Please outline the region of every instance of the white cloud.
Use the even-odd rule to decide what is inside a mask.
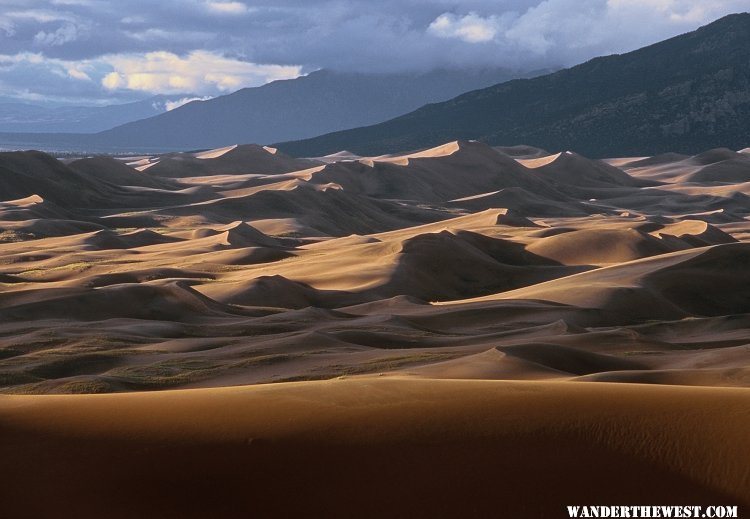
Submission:
[[[493,15],[484,18],[473,12],[463,16],[458,16],[451,13],[444,13],[437,17],[428,27],[428,32],[442,38],[455,38],[470,43],[479,43],[492,41],[496,36],[500,29],[502,24],[502,17]]]
[[[141,31],[124,31],[125,35],[140,42],[156,45],[160,42],[169,43],[181,42],[182,43],[196,43],[209,40],[214,36],[210,33],[197,31],[188,31],[184,30],[178,31],[171,31],[159,28],[152,27]]]
[[[101,87],[93,80],[101,75],[97,64],[88,60],[79,61],[50,58],[41,53],[22,52],[17,54],[0,54],[0,95],[29,100],[50,100],[69,101],[82,98],[81,91],[92,99],[100,97]]]
[[[21,11],[10,11],[5,13],[5,17],[12,19],[32,21],[38,23],[48,23],[58,21],[72,22],[77,21],[75,17],[69,13],[54,10],[36,9],[28,9]]]
[[[94,68],[93,64],[89,61],[69,61],[45,57],[42,53],[19,53],[21,54],[11,55],[0,54],[0,68],[19,68],[31,66],[42,67],[54,74],[60,77],[68,77],[79,80],[92,80],[88,73]]]
[[[131,15],[123,17],[119,20],[120,23],[125,25],[136,24],[142,24],[147,22],[147,20],[144,16],[136,15]]]
[[[709,1],[701,0],[607,0],[607,7],[616,13],[627,13],[638,12],[642,14],[650,12],[671,23],[678,24],[701,24],[733,11],[739,12],[747,10],[750,6],[746,0],[713,0]]]
[[[33,65],[48,64],[53,65],[72,64],[72,62],[65,62],[61,60],[52,59],[48,59],[39,53],[31,53],[26,52],[13,55],[0,54],[0,66],[5,66],[7,67],[22,64],[35,64]]]
[[[236,1],[209,1],[205,4],[209,11],[221,14],[243,14],[248,12],[251,10],[244,3]]]
[[[213,96],[203,96],[201,97],[186,97],[176,100],[166,101],[163,106],[164,110],[169,111],[173,110],[193,101],[205,101],[209,100],[213,98]]]
[[[268,65],[252,63],[225,57],[216,53],[205,51],[194,51],[185,56],[161,51],[137,55],[133,54],[104,56],[101,59],[114,69],[102,79],[102,85],[109,90],[117,90],[124,89],[166,94],[188,92],[199,94],[224,93],[248,86],[258,86],[273,80],[294,78],[301,74],[301,68],[297,66]]]
[[[11,20],[6,18],[0,17],[0,32],[4,34],[6,37],[10,37],[14,35],[16,31],[15,24]]]
[[[483,9],[461,13],[446,12],[434,18],[427,28],[427,34],[454,41],[450,55],[486,65],[543,67],[575,64],[598,55],[627,52],[694,29],[732,12],[748,11],[748,0],[614,0],[530,0],[515,3],[515,7],[497,8],[488,2]],[[495,47],[495,53],[470,53],[471,44],[490,44]]]
[[[74,79],[85,81],[90,81],[92,80],[88,73],[84,71],[82,65],[74,65],[72,66],[68,66],[66,69],[68,76]]]
[[[194,100],[204,100],[245,87],[258,86],[277,79],[287,79],[299,76],[301,72],[300,67],[256,64],[230,58],[206,51],[196,51],[183,56],[165,52],[158,52],[142,54],[110,55],[88,60],[66,60],[48,57],[41,52],[24,52],[16,54],[0,54],[0,95],[29,98],[31,94],[41,92],[49,99],[66,99],[78,92],[83,92],[87,99],[102,99],[110,102],[114,99],[136,99],[144,93],[169,95],[190,93],[195,95],[167,102],[163,109],[170,110]]]
[[[66,24],[53,31],[49,32],[43,31],[39,31],[34,37],[34,43],[38,45],[47,46],[59,46],[69,42],[75,41],[79,36],[78,28],[72,24]]]
[[[572,61],[577,61],[582,49],[586,52],[594,54],[615,52],[621,50],[615,40],[630,41],[635,37],[632,33],[623,38],[622,31],[614,30],[608,20],[608,7],[605,0],[578,0],[573,10],[571,0],[545,0],[538,5],[529,9],[515,20],[502,36],[507,44],[530,56],[545,56],[555,53],[566,55],[562,64],[568,64]],[[592,51],[598,47],[602,50]]]
[[[51,0],[51,5],[62,6],[78,6],[91,7],[100,3],[96,0]]]

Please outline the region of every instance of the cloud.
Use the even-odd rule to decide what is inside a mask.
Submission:
[[[248,12],[251,10],[243,3],[235,1],[209,1],[205,3],[209,11],[222,14],[243,14]]]
[[[64,66],[69,77],[81,81],[92,81],[92,79],[85,69],[89,67],[84,64],[75,63],[77,64],[68,64]]]
[[[449,13],[444,13],[437,17],[428,27],[428,31],[437,36],[444,38],[456,38],[469,43],[478,43],[487,42],[493,40],[500,29],[500,17],[494,16],[489,16],[484,18],[473,12],[463,16],[459,16]]]
[[[504,42],[518,53],[529,58],[549,62],[553,59],[564,65],[571,65],[598,55],[627,52],[694,29],[723,15],[742,10],[748,6],[743,0],[713,0],[709,3],[702,0],[575,0],[545,0],[528,9],[517,18],[503,36]]]
[[[72,5],[91,6],[96,4],[98,0],[52,0],[50,3],[53,5]]]
[[[71,61],[49,58],[38,52],[26,52],[13,55],[0,54],[0,97],[6,96],[26,100],[38,101],[71,102],[94,104],[101,96],[102,88],[91,78],[102,72],[101,64],[90,61]],[[118,96],[113,96],[113,100],[120,100]]]
[[[4,36],[9,37],[14,35],[16,30],[15,25],[11,20],[7,19],[0,18],[0,32],[4,33]]]
[[[168,52],[160,51],[137,55],[116,55],[103,57],[102,61],[110,65],[114,69],[103,77],[102,84],[107,90],[119,90],[123,89],[164,94],[184,93],[207,94],[224,93],[248,86],[257,86],[273,80],[294,78],[301,74],[301,68],[297,66],[263,65],[225,57],[208,51],[194,51],[185,56],[181,56]]]
[[[0,97],[13,97],[26,100],[44,100],[69,103],[126,102],[157,94],[195,94],[180,101],[185,103],[197,99],[204,99],[223,94],[245,87],[262,85],[269,81],[296,77],[302,73],[300,67],[256,64],[205,51],[196,51],[183,56],[165,52],[156,52],[143,54],[109,55],[89,60],[65,60],[47,57],[41,52],[28,52],[12,55],[0,54]],[[178,101],[172,100],[167,110],[177,106]]]
[[[209,100],[213,98],[213,96],[204,96],[202,97],[185,97],[180,99],[168,101],[164,101],[163,107],[165,111],[170,111],[180,107],[188,103],[195,101],[205,101]]]
[[[7,19],[22,21],[31,21],[40,24],[59,21],[72,22],[77,19],[69,13],[45,9],[28,9],[26,10],[15,10],[7,12],[3,15]]]
[[[37,94],[59,96],[106,100],[124,96],[130,98],[158,92],[190,92],[199,95],[214,95],[319,68],[366,72],[424,71],[435,68],[478,67],[503,67],[524,70],[573,65],[598,55],[626,52],[680,34],[733,12],[748,10],[747,0],[502,0],[251,0],[0,0],[0,51],[8,56],[27,56],[0,77],[0,96]],[[40,55],[36,64],[27,59],[31,54]],[[65,63],[88,65],[72,67]]]
[[[49,32],[43,31],[39,31],[34,37],[34,43],[46,46],[58,46],[76,40],[78,37],[78,30],[76,26],[72,24],[66,24],[53,31]]]

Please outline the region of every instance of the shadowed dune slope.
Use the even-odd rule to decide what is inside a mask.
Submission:
[[[321,184],[332,183],[342,186],[344,190],[381,198],[417,200],[432,202],[438,202],[504,188],[522,188],[555,199],[564,199],[563,195],[556,192],[550,185],[506,155],[482,143],[465,141],[456,141],[438,147],[415,153],[332,163],[318,169],[298,174],[309,177],[310,182]]]
[[[313,161],[294,159],[272,148],[249,144],[234,147],[223,153],[218,154],[204,153],[178,153],[164,156],[146,170],[151,175],[162,177],[195,177],[226,174],[275,174],[304,169],[314,165]]]
[[[69,168],[52,157],[40,152],[29,151],[25,152],[0,152],[0,200],[20,199],[36,195],[62,206],[75,207],[87,206],[101,201],[112,192],[112,187],[107,184],[93,181],[87,176]]]
[[[109,157],[91,157],[70,162],[67,167],[87,176],[106,181],[116,185],[125,186],[138,186],[156,188],[167,188],[172,185],[163,179],[155,178],[148,174],[142,173],[120,161]]]
[[[566,277],[498,295],[503,298],[540,299],[615,312],[627,320],[652,318],[671,319],[692,315],[710,316],[746,313],[750,312],[750,274],[745,267],[750,259],[750,249],[747,243],[723,245],[660,256],[653,259],[640,260]]]
[[[525,162],[527,166],[532,168],[539,175],[557,184],[567,184],[578,187],[597,187],[617,185],[622,186],[637,186],[643,184],[637,180],[632,178],[625,172],[602,161],[591,160],[573,152],[567,151],[556,155]]]

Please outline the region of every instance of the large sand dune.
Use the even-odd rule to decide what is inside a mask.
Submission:
[[[408,516],[563,516],[563,504],[745,504],[750,491],[746,442],[750,394],[750,188],[747,153],[718,149],[691,157],[676,154],[595,161],[571,152],[551,154],[531,147],[491,148],[480,143],[457,141],[432,149],[378,157],[357,157],[344,152],[315,160],[291,159],[272,149],[254,145],[125,160],[97,157],[63,163],[38,152],[0,153],[0,389],[11,395],[0,398],[1,517],[51,517],[62,507],[77,517],[232,517],[252,509],[263,516]],[[248,387],[273,382],[298,383]]]
[[[306,517],[566,517],[567,504],[634,504],[749,505],[750,479],[747,463],[750,395],[745,390],[546,382],[449,381],[365,378],[265,386],[119,395],[65,396],[5,396],[0,399],[0,452],[3,462],[3,500],[0,509],[8,517],[54,517],[61,511],[70,517]]]

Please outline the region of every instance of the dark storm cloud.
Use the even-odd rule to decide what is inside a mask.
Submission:
[[[574,64],[597,55],[630,50],[695,28],[718,17],[746,8],[747,0],[466,0],[274,0],[0,0],[0,94],[69,98],[79,96],[91,99],[108,95],[141,95],[147,92],[174,92],[188,87],[198,94],[217,94],[241,87],[320,68],[368,71],[422,70],[437,67],[491,66],[533,68]],[[253,68],[253,64],[283,65],[287,68]],[[28,82],[32,72],[38,82]]]

